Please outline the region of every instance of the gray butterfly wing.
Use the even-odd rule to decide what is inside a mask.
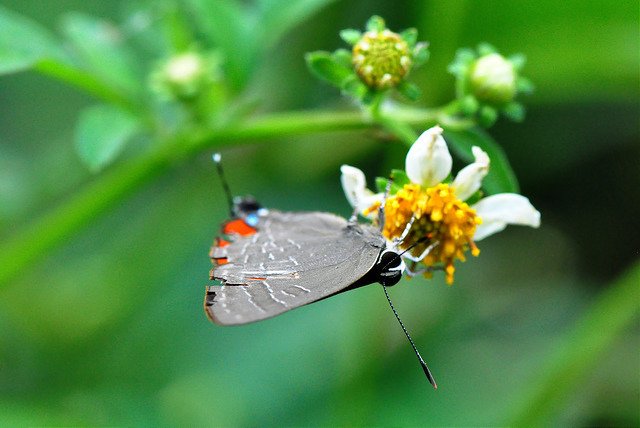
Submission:
[[[211,271],[211,278],[222,281],[222,286],[208,286],[205,298],[205,310],[211,320],[222,325],[244,324],[269,318],[300,306],[308,304],[342,291],[363,277],[375,264],[385,245],[384,239],[376,229],[367,225],[348,224],[345,219],[332,214],[316,212],[298,213],[286,213],[272,211],[260,218],[256,233],[249,236],[237,236],[233,242],[223,247],[213,247],[211,255],[213,260],[224,260],[225,264],[220,264]]]

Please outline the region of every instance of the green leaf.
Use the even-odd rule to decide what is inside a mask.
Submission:
[[[187,0],[193,15],[194,20],[210,43],[220,50],[224,59],[224,65],[226,72],[226,78],[234,89],[239,90],[245,85],[257,64],[258,41],[254,35],[258,24],[253,16],[238,2],[234,0]]]
[[[497,53],[497,49],[492,45],[488,43],[484,42],[479,44],[477,49],[479,56],[483,56],[495,53]]]
[[[358,100],[363,100],[367,93],[369,88],[354,74],[349,78],[344,81],[341,88],[343,92]]]
[[[392,181],[391,182],[390,194],[393,195],[397,193],[404,185],[410,183],[410,181],[405,172],[405,171],[397,169],[393,169],[390,176]],[[389,182],[389,178],[380,177],[376,177],[376,188],[379,193],[383,193],[386,192],[387,183]]]
[[[118,89],[131,93],[138,93],[141,88],[141,80],[136,72],[137,68],[134,54],[130,51],[124,43],[124,36],[116,26],[110,22],[79,13],[70,13],[65,16],[62,21],[63,30],[75,51],[81,64],[106,83]]]
[[[306,54],[305,58],[308,66],[312,73],[317,77],[332,84],[337,87],[343,89],[347,83],[349,83],[354,74],[351,68],[346,67],[335,59],[331,53],[323,51],[319,51]]]
[[[192,48],[194,41],[193,29],[188,21],[185,11],[175,2],[165,2],[160,5],[162,13],[159,20],[167,40],[173,53],[182,53]],[[146,34],[152,33],[154,29],[148,27]],[[135,12],[131,14],[133,19]]]
[[[478,117],[479,122],[483,127],[488,128],[494,125],[498,118],[498,114],[497,110],[493,107],[486,105],[479,108]]]
[[[413,67],[417,67],[425,63],[429,59],[430,53],[428,49],[428,43],[424,42],[421,42],[416,44],[413,50],[412,54],[413,62]]]
[[[464,131],[459,131],[445,130],[444,136],[452,152],[466,163],[470,163],[474,160],[471,149],[473,146],[477,146],[484,150],[488,155],[490,159],[490,169],[488,174],[483,181],[482,187],[489,195],[500,193],[519,193],[519,188],[518,181],[504,152],[500,146],[483,130],[477,128]]]
[[[518,77],[518,78],[516,82],[517,92],[519,93],[526,94],[530,94],[534,91],[535,87],[532,81],[526,78],[522,77]]]
[[[372,31],[379,32],[384,31],[386,27],[384,19],[379,16],[374,15],[367,21],[366,26],[367,31]]]
[[[378,193],[383,193],[383,195],[386,191],[387,184],[389,183],[389,178],[380,177],[376,177],[375,181],[376,187]],[[390,195],[394,195],[401,187],[402,186],[398,186],[395,182],[391,182],[390,192],[389,193]]]
[[[50,58],[58,58],[64,56],[59,43],[54,36],[38,23],[0,6],[0,75],[23,71],[30,68],[41,59]]]
[[[517,71],[521,71],[524,66],[526,62],[526,57],[524,54],[518,53],[519,54],[514,54],[508,57],[508,59],[512,64],[515,70]]]
[[[621,342],[625,331],[636,331],[638,319],[639,306],[640,263],[636,262],[612,284],[607,285],[566,332],[554,344],[553,349],[541,364],[526,380],[522,395],[513,400],[512,414],[505,426],[521,426],[536,427],[553,425],[551,417],[568,403],[578,390],[584,387],[586,378],[601,369],[602,363],[612,351],[616,342]],[[635,354],[635,370],[637,382],[637,354]]]
[[[340,31],[340,36],[342,40],[351,45],[355,45],[360,39],[362,37],[362,33],[360,31],[353,29],[345,29]]]
[[[337,0],[261,0],[259,4],[261,11],[260,25],[254,27],[261,32],[256,35],[257,40],[266,47],[271,47],[277,44],[285,34],[295,27],[301,24],[320,9]]]
[[[398,185],[399,187],[403,187],[405,185],[410,183],[410,180],[404,170],[396,169],[392,169],[391,174],[391,179],[392,177],[394,183]]]
[[[414,47],[417,42],[418,32],[416,28],[408,28],[401,32],[400,36],[410,47]]]
[[[472,95],[468,95],[460,99],[460,109],[463,114],[467,116],[471,116],[475,115],[478,110],[480,106],[476,98]]]
[[[340,64],[348,68],[352,68],[352,52],[345,49],[336,49],[338,50],[334,51],[332,55],[335,60]]]
[[[504,116],[513,121],[518,123],[523,121],[525,117],[525,109],[523,105],[516,102],[512,102],[503,107],[502,112]]]
[[[422,93],[422,92],[418,86],[412,83],[404,81],[397,87],[398,91],[408,99],[412,101],[415,101],[419,99]]]
[[[76,149],[82,161],[94,172],[99,170],[111,163],[122,151],[127,143],[140,129],[140,125],[135,117],[120,109],[107,105],[98,105],[86,109],[82,112],[77,125],[75,137]]]

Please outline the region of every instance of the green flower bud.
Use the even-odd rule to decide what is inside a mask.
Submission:
[[[516,99],[519,95],[531,93],[534,85],[527,79],[519,75],[526,59],[522,55],[518,54],[507,57],[501,56],[494,47],[488,44],[480,44],[476,50],[466,48],[458,50],[455,60],[449,65],[448,69],[456,78],[456,94],[458,99],[457,104],[462,114],[469,116],[476,116],[481,124],[487,127],[492,125],[500,114],[514,121],[520,121],[524,119],[525,109]]]
[[[496,106],[501,106],[506,104],[513,100],[517,91],[516,83],[517,79],[517,74],[512,63],[498,53],[491,53],[477,59],[471,67],[469,79],[471,93],[481,102]]]
[[[398,34],[386,29],[382,31],[369,31],[363,34],[359,41],[353,46],[352,55],[352,61],[356,72],[362,81],[368,86],[378,90],[382,90],[397,86],[410,71],[412,64],[411,50],[409,44]]]
[[[217,77],[217,63],[210,58],[202,56],[201,54],[194,52],[189,52],[173,56],[157,70],[152,76],[152,86],[156,91],[169,97],[185,101],[195,98],[205,90]]]
[[[307,64],[313,74],[335,86],[364,105],[379,106],[384,91],[394,88],[408,99],[414,100],[420,96],[419,89],[405,80],[410,71],[425,62],[429,55],[426,42],[417,42],[418,34],[416,29],[410,28],[398,33],[393,32],[386,28],[384,20],[378,16],[372,16],[367,22],[365,32],[353,29],[342,30],[339,37],[352,46],[350,51],[339,49],[332,53],[321,51],[313,52],[306,55]]]

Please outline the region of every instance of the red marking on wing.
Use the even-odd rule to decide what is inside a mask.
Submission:
[[[228,262],[228,258],[226,257],[222,257],[224,258],[215,258],[213,259],[217,265],[221,265],[229,263]]]
[[[268,278],[265,277],[246,277],[247,280],[264,281]]]
[[[243,236],[249,236],[258,233],[256,229],[249,225],[242,219],[234,219],[236,220],[231,220],[225,223],[223,227],[223,233],[230,235],[235,234]]]
[[[231,244],[230,243],[230,242],[218,237],[217,236],[215,246],[218,247],[225,247]]]

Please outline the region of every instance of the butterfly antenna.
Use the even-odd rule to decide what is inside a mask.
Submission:
[[[400,325],[410,344],[414,351],[425,374],[432,386],[437,390],[437,384],[429,368],[419,352],[405,326],[398,314],[389,296],[386,286],[382,285],[385,296],[393,313]],[[425,237],[419,239],[405,250],[398,254],[383,267],[384,270],[398,259],[415,247],[429,238]]]
[[[401,327],[409,342],[414,351],[425,374],[428,380],[435,389],[437,389],[437,384],[431,372],[426,363],[419,352],[407,330],[399,316],[391,300],[387,290],[386,286],[382,285],[382,287],[389,305]]]
[[[437,384],[429,368],[419,352],[405,326],[398,314],[391,300],[385,285],[382,286],[385,296],[394,315],[399,323],[403,331],[416,355],[423,370],[428,380],[433,387],[437,390]],[[378,220],[380,231],[384,230],[385,218],[385,205],[390,193],[393,180],[391,176],[387,181],[382,202],[381,202],[378,214]],[[383,269],[385,269],[403,255],[429,238],[424,237],[418,240],[387,263]],[[413,223],[413,217],[411,223],[410,228]],[[408,235],[408,230],[406,232]]]
[[[234,218],[235,214],[233,199],[228,183],[226,180],[223,169],[221,161],[221,153],[214,153],[212,157],[213,160],[216,165],[218,174],[224,191],[226,195],[230,213],[230,216]]]

